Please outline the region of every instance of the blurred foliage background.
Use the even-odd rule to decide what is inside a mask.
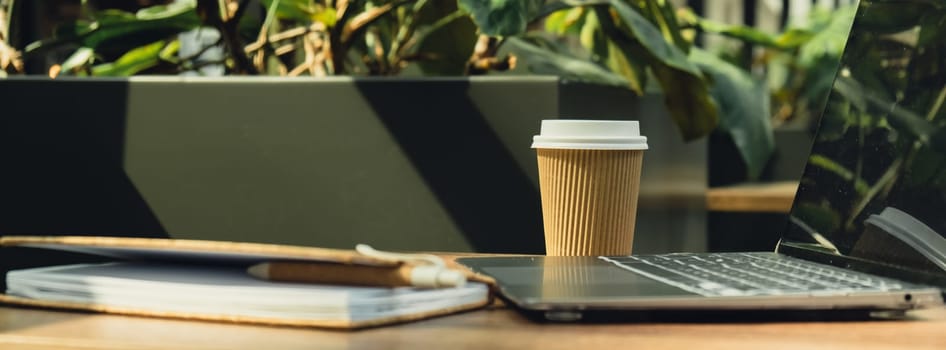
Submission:
[[[325,76],[330,75],[375,76],[446,76],[496,74],[553,74],[568,80],[625,88],[637,94],[661,93],[683,140],[693,140],[717,131],[731,138],[751,180],[758,177],[774,151],[772,126],[819,112],[819,99],[826,94],[853,15],[853,7],[813,13],[806,27],[786,27],[781,33],[769,33],[747,26],[712,22],[668,0],[161,0],[46,0],[24,6],[25,1],[0,0],[0,74],[42,73],[51,76],[124,76],[148,74]],[[36,40],[17,40],[27,37],[15,23],[26,8],[41,8],[58,19],[43,23],[50,31]],[[706,35],[731,37],[755,51],[747,60],[732,51],[701,48],[696,38]]]

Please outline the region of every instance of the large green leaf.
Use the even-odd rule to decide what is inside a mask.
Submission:
[[[641,96],[644,92],[647,79],[646,66],[638,57],[627,54],[623,47],[610,40],[606,40],[607,50],[607,58],[605,61],[608,67],[628,80],[628,88]]]
[[[96,76],[130,76],[147,69],[156,66],[160,61],[162,53],[166,51],[167,42],[163,41],[158,41],[132,50],[122,56],[114,62],[99,65],[92,67],[92,74]],[[179,42],[175,40],[172,45],[177,48]]]
[[[461,75],[465,72],[467,63],[473,52],[477,37],[475,24],[465,15],[455,18],[451,15],[456,13],[457,7],[454,0],[432,0],[429,6],[425,6],[417,15],[417,23],[418,29],[412,39],[417,40],[416,53],[429,58],[416,62],[425,75]]]
[[[625,79],[589,61],[555,53],[550,50],[541,48],[520,38],[512,37],[505,40],[503,44],[502,50],[518,57],[521,65],[526,67],[531,73],[540,74],[556,75],[565,80],[592,83],[626,88],[629,84]]]
[[[554,12],[547,17],[545,21],[545,30],[548,32],[560,35],[569,34],[579,34],[584,25],[586,15],[590,12],[585,7],[574,7]]]
[[[40,51],[52,46],[58,46],[64,43],[75,43],[81,46],[98,50],[106,47],[123,51],[153,42],[184,31],[199,27],[202,23],[196,12],[196,2],[192,0],[185,0],[168,5],[153,6],[142,10],[136,14],[115,10],[107,10],[99,12],[94,16],[96,20],[91,22],[79,21],[62,26],[57,30],[55,38],[31,44],[25,50],[30,53]]]
[[[631,6],[621,0],[611,0],[610,4],[631,36],[633,37],[656,58],[664,64],[678,70],[690,73],[696,76],[700,75],[699,69],[689,62],[685,53],[665,40],[660,30],[652,23],[640,14]]]
[[[543,0],[458,0],[461,9],[470,14],[482,33],[491,36],[508,36],[520,34],[526,31],[528,23],[541,12]]]
[[[579,41],[584,48],[591,52],[593,56],[592,58],[599,62],[603,62],[607,56],[607,38],[605,38],[599,21],[595,12],[588,12],[586,15],[579,33]]]
[[[671,116],[674,120],[685,141],[691,141],[707,135],[717,127],[719,120],[717,108],[702,77],[683,72],[664,65],[657,64],[650,67],[659,84],[665,99],[665,103]]]
[[[607,67],[612,71],[624,77],[629,82],[627,87],[639,95],[643,94],[647,82],[646,65],[638,55],[626,55],[622,46],[609,39],[603,32],[598,16],[595,12],[590,12],[585,15],[585,19],[580,32],[580,43],[591,52],[594,61]]]
[[[745,71],[701,49],[693,48],[688,57],[713,79],[710,92],[718,104],[720,118],[719,129],[731,136],[743,160],[747,166],[749,179],[757,179],[774,151],[774,139],[770,122],[770,111],[769,94],[763,83],[756,81]]]
[[[796,48],[808,41],[815,33],[802,29],[791,29],[780,35],[775,35],[767,33],[753,27],[727,24],[704,19],[698,19],[697,24],[699,29],[704,32],[717,34],[733,38],[756,45],[784,50]]]
[[[685,52],[689,51],[691,44],[683,37],[681,27],[674,12],[673,5],[670,1],[660,0],[646,0],[647,7],[654,13],[654,17],[659,21],[660,28],[669,42],[673,43],[676,47]]]
[[[819,101],[824,101],[828,96],[840,63],[840,52],[838,56],[822,56],[810,62],[805,73],[806,78],[801,89],[801,95],[816,105],[820,105]]]
[[[829,22],[800,47],[799,54],[799,63],[806,67],[812,65],[818,60],[823,57],[840,57],[846,43],[856,12],[856,7],[852,6],[846,6],[838,9],[834,12]]]
[[[611,0],[610,4],[623,26],[617,27],[607,15],[611,13],[599,7],[597,13],[602,23],[606,33],[624,52],[626,57],[639,57],[647,62],[663,91],[668,109],[685,140],[692,140],[708,135],[717,125],[719,120],[717,108],[709,93],[707,85],[699,68],[694,65],[680,49],[666,41],[659,29],[638,13],[634,8],[620,0]]]

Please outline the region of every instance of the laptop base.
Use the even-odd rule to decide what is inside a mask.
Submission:
[[[712,323],[716,324],[729,323],[773,323],[796,322],[840,322],[863,321],[890,321],[908,319],[907,313],[902,310],[873,310],[861,309],[839,310],[656,310],[640,311],[618,310],[548,311],[522,309],[517,307],[518,311],[527,318],[534,322],[541,323],[585,323],[596,324],[619,323]]]

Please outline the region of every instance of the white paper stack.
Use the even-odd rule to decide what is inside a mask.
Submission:
[[[32,299],[67,303],[90,304],[153,312],[191,314],[209,314],[238,317],[359,322],[430,312],[483,302],[489,297],[487,285],[473,282],[457,288],[433,289],[419,289],[408,287],[385,288],[341,286],[271,282],[252,278],[242,267],[126,262],[99,264],[81,264],[10,271],[7,276],[7,294]]]

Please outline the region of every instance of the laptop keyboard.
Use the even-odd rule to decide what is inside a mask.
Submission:
[[[621,268],[632,271],[691,292],[706,296],[741,296],[828,293],[855,291],[888,291],[904,288],[899,281],[877,277],[770,253],[718,253],[702,254],[681,253],[677,254],[647,255],[620,257],[599,257]]]

